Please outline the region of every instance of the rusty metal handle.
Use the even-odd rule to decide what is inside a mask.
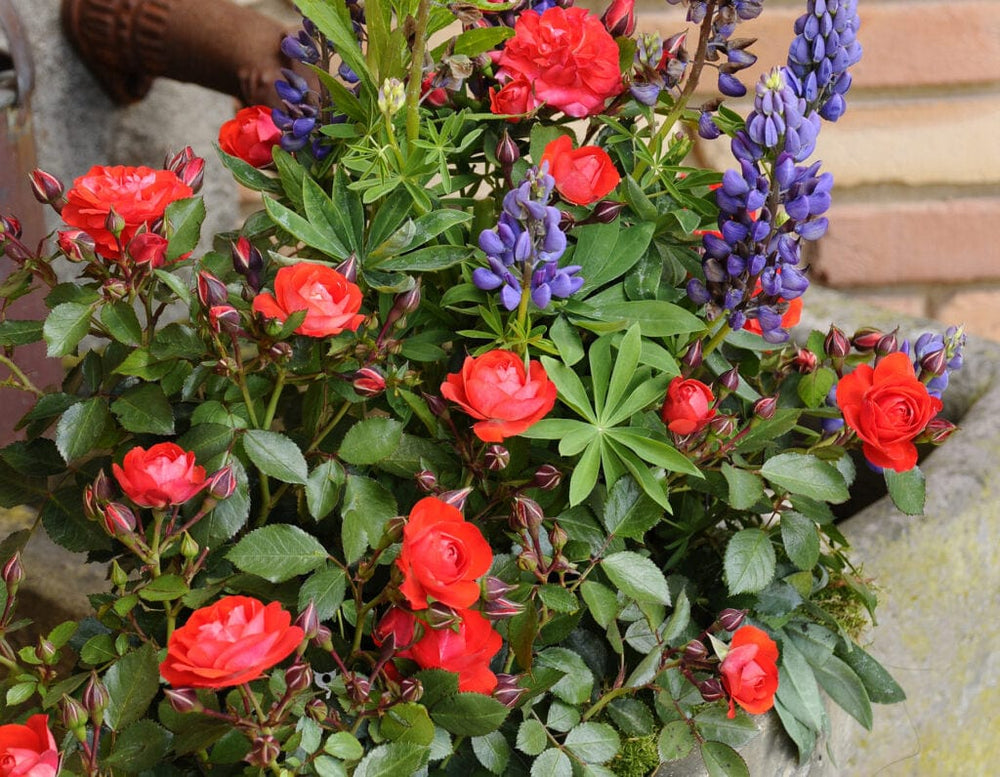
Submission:
[[[0,26],[6,35],[10,55],[15,69],[17,100],[16,105],[24,106],[28,103],[34,87],[34,64],[29,43],[20,19],[10,0],[0,0]]]

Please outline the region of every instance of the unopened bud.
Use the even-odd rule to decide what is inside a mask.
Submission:
[[[613,0],[601,17],[601,21],[612,37],[629,37],[635,30],[636,23],[635,12],[635,0]]]
[[[556,523],[550,531],[549,534],[549,539],[553,549],[557,553],[564,548],[568,539],[568,534]]]
[[[86,740],[86,727],[89,717],[86,711],[77,699],[63,693],[60,702],[62,723],[65,729],[73,733],[76,738],[81,742]]]
[[[261,284],[260,276],[263,268],[263,259],[260,251],[247,238],[241,235],[235,243],[231,244],[231,256],[234,269],[247,280],[249,286],[255,291],[259,291]]]
[[[233,306],[226,304],[221,304],[209,307],[209,323],[212,330],[217,333],[237,334],[241,328],[241,318],[239,312]]]
[[[425,393],[423,393],[422,396],[430,411],[434,415],[439,418],[445,417],[448,413],[448,409],[447,404],[441,397]]]
[[[128,582],[128,575],[117,562],[118,561],[113,559],[110,574],[110,578],[112,583],[116,589],[124,589]]]
[[[500,578],[495,576],[487,576],[484,582],[484,597],[486,601],[490,601],[501,598],[514,591],[519,587],[515,584],[508,584]]]
[[[947,370],[949,358],[945,349],[941,348],[930,352],[924,355],[920,360],[920,366],[923,371],[934,376],[939,376],[944,374]]]
[[[314,600],[311,599],[299,615],[294,624],[303,630],[304,639],[311,640],[318,634],[319,624],[317,610]]]
[[[875,351],[878,356],[885,356],[899,351],[899,344],[895,332],[883,335],[878,341],[875,346]]]
[[[112,234],[115,238],[119,238],[126,225],[125,219],[111,206],[105,220],[105,229]]]
[[[102,293],[105,299],[111,302],[116,302],[125,299],[129,293],[129,288],[128,284],[121,280],[117,279],[108,279],[102,286]]]
[[[432,628],[437,629],[451,628],[459,626],[462,620],[460,615],[450,607],[440,602],[432,602],[427,609],[423,611],[428,625]]]
[[[98,501],[108,501],[113,495],[113,491],[112,484],[105,471],[100,469],[93,482],[92,487],[94,499]]]
[[[435,474],[428,470],[422,470],[415,475],[415,477],[418,487],[427,494],[433,492],[437,485],[437,478]]]
[[[794,363],[798,371],[803,374],[815,372],[818,362],[816,354],[806,349],[799,349],[794,358]]]
[[[707,702],[712,702],[717,701],[726,697],[724,689],[720,680],[715,678],[711,678],[698,683],[697,686],[702,698]]]
[[[842,330],[835,326],[831,326],[824,340],[824,352],[829,356],[833,358],[843,358],[847,356],[851,349],[851,345],[850,341]]]
[[[321,625],[317,628],[316,636],[311,640],[311,644],[316,647],[328,651],[333,650],[332,633],[329,627]]]
[[[514,498],[513,509],[513,515],[516,526],[521,528],[530,530],[535,529],[543,522],[545,517],[544,512],[540,505],[534,500],[519,494]]]
[[[34,650],[36,658],[42,663],[48,665],[54,662],[58,657],[58,652],[53,643],[44,637],[40,637],[38,644]]]
[[[356,673],[347,673],[344,678],[347,695],[351,700],[357,704],[363,704],[369,700],[371,689],[371,684],[369,679],[363,675]]]
[[[438,498],[443,502],[461,511],[464,509],[467,498],[474,490],[470,487],[446,491],[439,494]]]
[[[125,535],[129,535],[133,533],[137,525],[136,518],[132,510],[123,504],[116,502],[111,502],[104,507],[103,514],[105,528],[109,535],[114,536]]]
[[[567,211],[560,211],[560,218],[558,224],[558,229],[563,232],[567,232],[575,226],[576,222],[575,217]]]
[[[716,436],[723,439],[730,437],[735,431],[737,425],[737,421],[733,416],[726,414],[720,414],[713,417],[709,423],[709,426]]]
[[[719,376],[718,382],[719,386],[733,393],[739,389],[740,379],[738,368],[733,368],[726,371]]]
[[[683,655],[683,661],[691,663],[699,663],[705,661],[708,656],[708,650],[705,644],[699,640],[692,640],[684,646]]]
[[[313,673],[310,665],[306,663],[296,662],[289,667],[285,673],[285,679],[287,690],[293,693],[302,691],[310,687],[313,681]]]
[[[525,572],[533,573],[539,568],[539,559],[535,551],[529,548],[524,548],[518,556],[516,562],[519,569]]]
[[[164,694],[173,710],[181,714],[200,711],[204,708],[199,700],[195,689],[191,688],[164,688]]]
[[[14,594],[24,578],[24,572],[19,552],[15,552],[4,564],[2,570],[2,579],[8,590],[8,594]]]
[[[925,441],[934,444],[941,444],[951,436],[959,428],[953,423],[943,418],[938,417],[931,420],[927,425],[923,433],[917,439],[918,443]]]
[[[377,369],[369,367],[365,367],[355,372],[352,384],[355,391],[360,395],[366,397],[377,397],[385,391],[386,383],[384,376]]]
[[[485,602],[483,609],[483,613],[488,617],[495,620],[514,617],[521,614],[525,611],[525,605],[521,603],[515,602],[504,597],[499,597]]]
[[[258,736],[254,739],[249,753],[244,757],[244,761],[253,766],[262,769],[266,769],[274,764],[281,752],[281,747],[277,740],[271,735]]]
[[[35,197],[40,203],[49,205],[60,213],[66,202],[64,195],[65,188],[63,184],[57,177],[36,167],[30,175],[32,191]]]
[[[738,629],[743,623],[747,614],[746,611],[730,608],[726,608],[721,611],[718,616],[717,621],[722,628],[727,631],[732,632]]]
[[[321,723],[326,721],[329,714],[329,708],[327,704],[320,699],[314,698],[305,704],[305,711],[308,716],[314,720]]]
[[[491,471],[497,472],[506,469],[509,464],[510,458],[510,452],[506,447],[500,444],[494,443],[489,446],[486,451],[484,457],[487,468]]]
[[[390,118],[400,111],[405,104],[405,87],[399,79],[395,78],[388,78],[383,83],[381,87],[378,91],[377,100],[377,105],[380,111],[386,118]]]
[[[549,491],[553,490],[559,486],[562,480],[562,475],[561,471],[551,464],[542,464],[536,471],[533,477],[533,485],[545,491]]]
[[[421,298],[420,284],[418,283],[411,289],[406,292],[402,293],[395,298],[393,305],[387,315],[384,325],[387,329],[394,325],[410,313],[414,312],[419,306]]]
[[[205,166],[205,160],[195,155],[191,147],[187,146],[182,151],[172,155],[168,154],[165,159],[164,168],[175,173],[180,180],[191,188],[193,192],[199,191],[203,183]]]
[[[509,171],[521,156],[520,151],[516,143],[510,135],[508,131],[504,130],[496,147],[496,157],[498,162],[505,171]]]
[[[861,352],[869,352],[875,349],[877,345],[884,335],[880,330],[869,328],[864,328],[855,332],[854,336],[850,339],[854,348]]]
[[[95,672],[92,672],[89,680],[83,691],[81,702],[83,707],[89,714],[95,726],[102,726],[104,713],[110,701],[110,697],[107,687],[100,681]]]
[[[754,415],[764,420],[769,420],[774,417],[777,407],[777,397],[763,397],[755,402],[753,406]]]
[[[233,469],[232,465],[225,465],[213,474],[208,481],[207,488],[209,494],[213,499],[222,500],[229,498],[237,490],[238,482]]]
[[[609,224],[614,221],[625,207],[625,203],[611,200],[600,200],[594,207],[592,214],[592,219],[598,223]]]
[[[352,283],[357,283],[358,267],[358,259],[356,254],[352,253],[347,259],[335,267],[336,271],[340,273],[347,280]]]
[[[22,234],[22,228],[20,222],[16,217],[0,215],[0,238],[10,238],[19,239]]]
[[[703,344],[700,339],[691,344],[681,359],[682,364],[691,369],[696,369],[701,365],[703,358]]]
[[[423,694],[423,686],[419,679],[412,677],[402,678],[399,684],[400,691],[399,696],[401,701],[406,702],[414,703],[419,701]]]
[[[96,260],[96,244],[92,237],[81,230],[65,230],[59,232],[57,241],[60,249],[68,260],[75,262],[90,262]]]
[[[214,275],[207,271],[200,271],[197,276],[197,295],[199,300],[203,307],[208,308],[221,305],[226,304],[228,300],[228,291],[226,285]]]
[[[493,692],[493,696],[505,706],[510,709],[514,708],[519,700],[528,690],[518,685],[519,678],[515,675],[500,673],[496,675],[497,679],[497,685]]]
[[[185,559],[192,560],[198,557],[200,550],[198,543],[191,537],[189,533],[185,531],[182,538],[180,548],[180,553]]]
[[[272,360],[279,362],[286,361],[293,356],[294,350],[290,343],[284,341],[280,341],[272,344],[268,349],[268,354]]]

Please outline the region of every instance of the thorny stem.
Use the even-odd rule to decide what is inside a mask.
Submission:
[[[44,396],[44,392],[37,388],[22,370],[10,359],[0,354],[0,364],[8,368],[19,385],[11,385],[12,388],[28,391],[39,397]]]

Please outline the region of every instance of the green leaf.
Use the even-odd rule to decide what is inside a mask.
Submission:
[[[544,725],[534,718],[528,718],[521,723],[518,729],[516,744],[517,749],[529,756],[536,756],[544,751],[548,743],[548,739]]]
[[[343,213],[336,207],[333,201],[310,175],[304,175],[302,185],[303,207],[307,221],[327,236],[330,245],[326,253],[339,257],[349,255],[352,250],[356,251],[360,250],[360,241],[354,229],[360,229],[361,225],[354,226],[349,223],[350,215],[345,208]]]
[[[621,745],[619,736],[611,726],[603,723],[585,722],[575,727],[567,734],[564,744],[574,755],[584,762],[600,764],[605,763],[613,758],[617,753]]]
[[[125,301],[121,301],[112,305],[105,305],[101,307],[100,317],[102,322],[115,340],[129,346],[139,346],[142,340],[142,327],[131,304]]]
[[[741,710],[737,712],[736,717],[731,720],[728,716],[728,712],[722,705],[714,705],[697,714],[694,719],[700,734],[706,739],[722,742],[735,748],[744,746],[757,736],[759,732],[757,727],[752,718]]]
[[[776,566],[776,555],[768,534],[761,529],[744,529],[732,536],[727,544],[724,560],[724,569],[729,592],[734,595],[742,593],[755,593],[764,589],[774,578]]]
[[[339,457],[350,464],[359,465],[374,464],[391,455],[399,444],[402,436],[403,424],[391,418],[374,417],[357,422],[346,433],[338,453]]]
[[[78,488],[71,486],[49,494],[41,511],[41,517],[46,533],[53,542],[73,552],[90,552],[110,549],[111,542],[104,530],[94,521],[89,520],[84,513],[81,495]]]
[[[580,607],[579,601],[575,594],[556,584],[545,584],[538,587],[537,592],[542,602],[551,610],[559,612],[572,613],[577,611]]]
[[[909,515],[922,515],[924,511],[926,485],[924,474],[915,466],[908,471],[898,472],[888,468],[884,468],[884,475],[889,494],[895,506],[903,513]]]
[[[156,384],[141,384],[125,391],[121,396],[112,403],[111,410],[125,430],[135,433],[146,433],[163,436],[174,434],[174,421],[172,407],[160,386]]]
[[[646,531],[656,525],[662,516],[662,509],[651,499],[647,497],[634,479],[627,476],[618,479],[611,489],[604,507],[603,522],[609,534],[633,539],[641,541]]]
[[[234,178],[243,186],[255,191],[280,194],[282,190],[280,183],[274,176],[268,174],[237,157],[230,155],[216,146],[216,150],[223,165],[232,173]]]
[[[750,773],[746,763],[739,754],[730,746],[720,742],[705,741],[701,745],[701,753],[703,761],[710,777],[750,777]]]
[[[43,338],[43,322],[32,320],[8,320],[0,322],[0,347],[12,347],[24,345],[36,342]]]
[[[205,218],[206,210],[202,197],[192,197],[171,202],[164,211],[165,234],[169,242],[166,257],[167,262],[171,262],[194,250],[199,240],[201,226]]]
[[[822,367],[814,372],[804,375],[798,383],[797,392],[806,407],[813,408],[819,407],[823,403],[837,379],[836,373],[828,367]]]
[[[611,701],[607,708],[608,713],[618,728],[623,734],[633,737],[643,737],[652,733],[654,726],[653,714],[645,703],[638,699],[630,697],[621,697]]]
[[[577,245],[572,258],[572,263],[582,265],[580,275],[586,280],[580,293],[584,295],[620,277],[630,270],[646,252],[655,228],[654,219],[616,232],[611,250],[603,251],[609,242],[607,238],[613,236],[610,231],[599,233],[595,230],[595,224],[576,229]],[[592,237],[590,230],[594,230],[597,238]]]
[[[256,575],[275,584],[315,570],[327,560],[326,550],[318,540],[297,527],[286,524],[272,524],[260,528],[244,536],[226,556],[241,571]]]
[[[815,733],[822,731],[826,714],[823,702],[813,670],[801,652],[792,640],[784,639],[781,646],[781,659],[779,663],[779,683],[775,698],[785,706],[787,711],[809,730]]]
[[[322,622],[331,619],[340,607],[343,601],[346,588],[346,574],[343,569],[333,565],[329,565],[324,569],[320,569],[313,574],[304,582],[299,590],[298,601],[298,609],[302,612],[311,600],[315,606],[318,620]]]
[[[299,447],[289,438],[279,433],[265,430],[249,430],[244,434],[243,443],[246,454],[262,473],[287,483],[306,484],[308,477],[308,465]]]
[[[530,771],[530,777],[573,777],[572,763],[567,755],[558,749],[553,748],[545,751],[535,759]]]
[[[886,704],[901,702],[906,699],[906,694],[889,673],[877,660],[857,645],[851,645],[849,651],[840,642],[837,649],[837,656],[845,662],[858,676],[864,685],[869,697],[872,702]]]
[[[346,478],[346,474],[342,465],[334,459],[328,459],[320,464],[309,474],[305,490],[308,508],[311,516],[318,521],[326,517],[334,508],[338,500]]]
[[[246,471],[239,459],[233,458],[227,462],[232,467],[237,483],[236,491],[226,499],[217,504],[213,510],[193,526],[190,534],[200,545],[214,548],[220,544],[229,540],[245,525],[250,513],[250,504],[249,489]]]
[[[153,768],[164,759],[170,748],[172,736],[166,729],[149,719],[138,721],[124,729],[116,739],[110,755],[101,761],[103,765],[117,769],[127,774],[136,774]]]
[[[5,700],[8,707],[14,707],[28,700],[35,692],[37,685],[35,680],[16,683],[7,689]]]
[[[597,424],[597,419],[592,408],[590,397],[579,376],[573,371],[558,361],[546,356],[542,356],[541,361],[548,377],[556,385],[560,399],[578,414],[593,424]]]
[[[504,774],[510,759],[511,751],[506,739],[500,732],[496,731],[484,736],[471,738],[471,746],[478,761],[493,774],[500,775]]]
[[[184,280],[166,269],[158,269],[153,270],[153,274],[172,291],[176,298],[186,305],[190,306],[192,299],[192,295]]]
[[[649,437],[645,431],[630,427],[617,427],[608,431],[608,436],[630,449],[645,461],[664,468],[669,472],[680,472],[699,477],[703,476],[700,471],[689,458],[664,441]]]
[[[499,44],[514,34],[512,28],[496,27],[489,27],[485,28],[476,28],[464,31],[455,39],[454,44],[453,54],[466,56],[473,58],[485,52],[498,48]],[[439,60],[442,53],[440,49],[435,51],[434,56],[435,61]]]
[[[873,721],[870,700],[864,685],[859,677],[849,665],[835,656],[831,656],[823,665],[812,665],[817,680],[827,694],[835,702],[859,722],[863,726],[870,731]]]
[[[386,522],[397,515],[397,507],[395,499],[389,491],[375,481],[361,476],[348,475],[341,514],[342,518],[341,534],[346,563],[351,564],[356,562],[369,546],[374,546],[380,539]]]
[[[810,570],[818,563],[820,552],[819,536],[815,523],[810,519],[794,511],[786,511],[781,514],[780,525],[782,541],[789,559],[800,569],[804,571]]]
[[[138,590],[139,596],[148,601],[170,601],[178,599],[187,594],[190,589],[183,577],[175,574],[167,574],[154,579]]]
[[[661,760],[668,762],[683,759],[691,752],[696,743],[694,733],[686,720],[676,720],[667,724],[660,733],[657,743],[658,753]]]
[[[426,747],[407,743],[391,742],[376,747],[368,752],[358,765],[354,773],[354,777],[399,777],[403,775],[415,774],[425,763],[429,752]]]
[[[110,419],[110,414],[105,400],[101,397],[92,397],[67,409],[59,420],[56,429],[55,441],[60,454],[66,462],[70,463],[94,451]]]
[[[339,260],[346,259],[349,255],[347,251],[332,232],[316,226],[294,211],[264,194],[263,199],[266,212],[275,224],[302,242],[326,255]]]
[[[545,667],[556,669],[563,672],[564,676],[552,686],[551,691],[555,696],[570,705],[581,705],[589,700],[594,686],[594,677],[592,672],[579,654],[566,648],[552,647],[545,650],[539,655],[536,664]]]
[[[570,483],[569,495],[570,505],[574,506],[580,503],[589,496],[597,482],[600,469],[601,451],[602,447],[600,438],[595,438],[590,442],[574,468]]]
[[[433,272],[457,265],[467,258],[470,253],[468,248],[461,246],[434,246],[417,250],[379,263],[378,269],[387,272]]]
[[[145,715],[149,706],[159,689],[159,664],[156,650],[152,643],[146,643],[138,649],[122,657],[106,672],[103,679],[108,691],[110,699],[105,715],[105,723],[113,730],[119,731],[129,724],[135,722]]]
[[[329,736],[324,744],[323,750],[330,755],[341,759],[350,761],[360,759],[364,753],[364,748],[354,735],[346,731],[334,732]]]
[[[735,510],[745,511],[750,509],[764,497],[763,483],[760,477],[747,470],[734,467],[724,461],[722,468],[722,473],[729,487],[728,502]]]
[[[761,474],[774,485],[789,492],[836,504],[846,501],[850,495],[844,477],[836,467],[811,455],[790,452],[777,455],[767,460],[761,469]]]
[[[380,85],[373,83],[372,75],[358,42],[344,3],[331,3],[326,0],[303,0],[297,4],[303,16],[308,17],[327,38],[344,61],[365,85],[364,91],[372,95]]]
[[[581,594],[588,607],[593,618],[602,628],[607,628],[617,617],[619,607],[616,594],[609,588],[599,583],[589,580],[585,580],[580,587]]]
[[[58,305],[49,313],[43,326],[43,335],[47,345],[47,357],[59,357],[72,354],[80,340],[89,333],[93,305],[73,302],[67,302]]]
[[[507,717],[509,710],[498,700],[480,693],[466,692],[444,698],[430,709],[431,718],[435,723],[451,733],[460,736],[483,736],[497,730]]]
[[[602,561],[601,566],[608,578],[627,596],[639,603],[670,604],[670,594],[663,573],[651,560],[631,551],[623,551],[605,557]]]
[[[642,300],[638,301],[611,302],[590,307],[587,311],[587,316],[602,321],[620,323],[622,328],[636,321],[640,324],[642,335],[651,338],[685,334],[698,331],[705,325],[700,319],[681,307],[670,302],[655,300]]]
[[[426,708],[419,704],[411,702],[403,702],[388,709],[380,720],[380,732],[384,737],[393,741],[429,746],[433,739],[435,728],[428,715]]]

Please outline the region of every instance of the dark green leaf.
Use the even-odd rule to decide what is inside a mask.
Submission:
[[[519,726],[516,741],[517,749],[529,756],[535,756],[544,751],[548,744],[548,739],[544,725],[537,720],[530,718],[523,721]]]
[[[353,564],[371,546],[375,546],[381,537],[385,523],[397,514],[396,502],[392,494],[376,481],[361,476],[349,475],[347,481],[342,509],[342,540],[346,563]]]
[[[311,516],[318,521],[326,517],[334,508],[338,500],[346,478],[346,474],[342,465],[334,459],[328,459],[320,464],[309,474],[305,490],[308,508]]]
[[[676,720],[667,724],[660,733],[657,744],[659,756],[665,762],[675,761],[685,758],[691,751],[696,743],[694,733],[686,720]]]
[[[127,774],[137,774],[152,768],[162,761],[169,750],[172,738],[171,733],[150,719],[140,720],[129,726],[116,738],[111,753],[106,759],[102,759],[102,764]]]
[[[617,754],[621,743],[618,735],[612,727],[604,723],[584,722],[572,729],[567,735],[564,744],[576,757],[585,762],[598,764],[605,763],[613,758]]]
[[[606,586],[591,580],[585,580],[580,587],[581,594],[589,609],[594,620],[603,628],[607,628],[617,617],[619,607],[616,594]]]
[[[81,493],[77,488],[69,487],[50,494],[44,503],[41,513],[42,523],[50,539],[57,544],[73,552],[80,552],[110,549],[111,543],[103,529],[95,522],[87,519],[84,513]]]
[[[260,528],[244,536],[226,556],[239,570],[256,575],[275,584],[314,570],[323,564],[327,558],[326,550],[318,540],[297,527],[285,524],[272,524]]]
[[[606,253],[601,253],[602,246],[607,244],[607,237],[612,235],[611,231],[598,233],[597,240],[592,240],[588,231],[596,228],[589,225],[576,230],[577,240],[577,247],[573,255],[572,263],[582,265],[580,276],[584,278],[584,284],[580,293],[584,295],[620,277],[630,270],[646,252],[656,225],[648,222],[629,227],[619,232],[615,230],[613,247]]]
[[[535,759],[530,771],[530,777],[571,777],[573,773],[572,764],[568,756],[559,749],[552,748],[545,751]]]
[[[376,747],[368,752],[358,765],[354,773],[354,777],[399,777],[403,775],[415,774],[426,761],[428,754],[427,747],[408,743],[396,742],[391,742]]]
[[[331,619],[340,607],[343,600],[346,588],[346,574],[341,568],[331,565],[317,571],[304,582],[299,590],[298,607],[300,611],[304,610],[310,601],[314,603],[319,621],[325,621]]]
[[[860,678],[872,702],[884,704],[897,703],[906,700],[906,694],[889,673],[877,660],[857,645],[852,645],[848,651],[840,642],[836,653]]]
[[[32,320],[8,320],[0,322],[0,347],[11,347],[24,345],[39,341],[43,336],[43,322]]]
[[[105,399],[98,397],[93,397],[67,409],[57,424],[55,440],[60,453],[66,462],[70,463],[92,452],[103,434],[106,425],[111,419]]]
[[[345,434],[338,455],[349,464],[362,465],[373,464],[389,456],[399,444],[402,434],[403,424],[391,418],[374,417],[357,422]]]
[[[105,715],[105,724],[117,732],[145,715],[149,706],[159,689],[159,663],[156,650],[152,643],[147,643],[136,650],[123,656],[106,673],[103,679],[108,691],[110,699]]]
[[[403,702],[395,705],[387,710],[380,721],[380,732],[385,738],[397,742],[403,742],[421,745],[429,745],[433,739],[435,728],[428,715],[426,708],[420,704],[409,702]]]
[[[43,328],[43,335],[47,345],[47,356],[52,357],[59,357],[72,354],[78,343],[89,332],[93,305],[73,302],[66,302],[55,307],[46,318]]]
[[[653,733],[654,721],[652,713],[647,705],[639,699],[628,697],[622,697],[613,700],[607,707],[608,714],[624,735],[635,737],[642,737]]]
[[[709,777],[750,777],[750,773],[746,763],[734,749],[724,743],[707,741],[701,744],[701,752],[702,758],[708,772]]]
[[[587,312],[588,317],[602,321],[619,323],[624,328],[634,322],[639,322],[644,337],[663,337],[699,331],[705,325],[700,319],[684,309],[670,302],[654,300],[612,302],[591,307]]]
[[[802,376],[797,387],[797,392],[806,407],[813,408],[818,407],[825,402],[826,398],[837,379],[836,373],[828,367],[823,367],[813,372]]]
[[[331,231],[325,231],[310,222],[294,211],[265,195],[263,200],[266,211],[275,224],[305,244],[322,252],[327,255],[339,260],[346,259],[348,255],[347,251]]]
[[[764,497],[763,483],[760,477],[747,470],[734,467],[724,462],[722,466],[722,473],[725,478],[729,488],[728,502],[734,509],[742,511],[749,510]]]
[[[627,596],[640,603],[670,604],[670,596],[666,581],[660,569],[649,559],[631,551],[624,551],[607,556],[602,560],[601,567],[612,582]]]
[[[166,256],[166,260],[170,262],[178,259],[194,250],[200,237],[200,230],[206,214],[205,204],[201,197],[192,197],[187,199],[177,200],[169,204],[164,212],[165,234],[169,242]]]
[[[451,733],[461,736],[482,736],[498,729],[510,711],[496,699],[479,693],[466,692],[444,698],[430,709],[431,718],[435,723]]]
[[[472,738],[471,745],[478,761],[493,774],[500,775],[505,774],[511,753],[510,747],[504,735],[496,731],[483,736]]]
[[[111,406],[111,410],[125,430],[135,433],[146,433],[163,436],[174,434],[174,422],[172,408],[161,387],[156,384],[141,384],[125,391]]]
[[[662,515],[662,508],[645,495],[634,479],[626,476],[618,479],[612,487],[604,506],[604,524],[610,534],[641,540],[646,531],[656,525]]]
[[[782,541],[789,559],[801,570],[811,570],[819,560],[820,549],[819,536],[815,523],[810,519],[794,511],[786,511],[781,514],[780,526]]]
[[[860,678],[850,666],[835,656],[831,656],[823,665],[813,665],[816,679],[830,698],[840,706],[869,731],[873,722],[870,700],[867,692]]]
[[[736,748],[741,747],[748,743],[758,735],[759,731],[752,718],[740,709],[735,718],[729,719],[727,710],[721,705],[715,705],[707,708],[696,715],[694,719],[700,734],[707,739],[722,742]]]
[[[461,246],[433,246],[414,251],[379,263],[378,269],[387,272],[431,272],[436,271],[457,265],[469,256],[470,250]]]
[[[909,470],[902,472],[897,472],[888,468],[884,469],[884,475],[889,494],[895,506],[903,513],[909,515],[922,515],[924,510],[926,485],[924,474],[915,466]]]
[[[307,175],[303,177],[303,188],[302,192],[303,206],[307,220],[329,238],[330,246],[326,252],[339,258],[360,250],[360,236],[356,233],[364,228],[362,224],[354,225],[350,223],[350,216],[346,208],[341,211],[311,176]]]
[[[554,584],[546,584],[538,587],[537,591],[540,599],[549,609],[559,612],[569,613],[576,612],[580,606],[577,596],[561,586]]]
[[[849,496],[848,490],[844,477],[836,467],[811,455],[790,452],[780,454],[767,460],[761,469],[761,474],[772,484],[793,494],[799,494],[835,504],[846,501]]]
[[[774,577],[776,566],[776,555],[767,532],[759,529],[744,529],[732,536],[727,544],[724,561],[725,575],[729,591],[733,595],[741,593],[755,593],[764,589]]]
[[[551,690],[553,694],[566,703],[572,705],[580,705],[589,700],[593,690],[594,680],[593,674],[581,656],[575,652],[561,647],[551,647],[539,654],[536,664],[545,667],[556,669],[563,672],[564,676],[552,686]]]
[[[306,484],[308,476],[308,465],[299,447],[289,438],[279,433],[265,430],[249,430],[244,434],[243,443],[247,455],[263,474],[273,477],[283,482],[299,484]]]
[[[125,301],[121,301],[112,305],[105,305],[101,307],[100,317],[102,322],[114,339],[123,344],[133,346],[140,345],[142,338],[142,328],[131,304]]]
[[[218,154],[223,165],[232,173],[234,178],[243,186],[252,190],[280,194],[282,190],[280,183],[273,175],[269,175],[263,171],[256,168],[239,158],[228,154],[217,147]]]

